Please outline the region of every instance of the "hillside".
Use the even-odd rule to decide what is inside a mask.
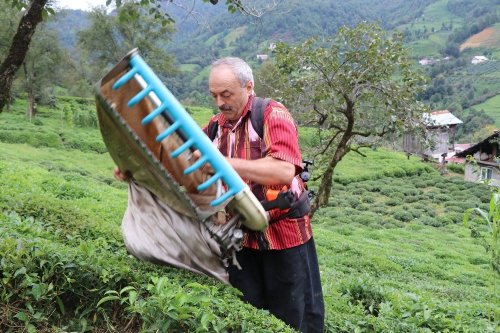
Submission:
[[[235,290],[211,279],[174,268],[157,266],[137,261],[125,252],[119,226],[127,201],[127,185],[112,180],[113,163],[105,151],[96,124],[92,120],[92,100],[66,99],[57,100],[54,108],[41,108],[38,116],[31,122],[24,115],[25,104],[16,103],[11,112],[0,114],[0,213],[0,291],[0,331],[53,332],[136,332],[140,330],[168,332],[290,332],[283,324],[264,311],[254,309],[240,301]],[[484,185],[464,182],[460,176],[442,176],[429,165],[396,152],[369,149],[362,151],[368,156],[348,155],[338,167],[330,205],[318,212],[313,221],[326,305],[326,332],[496,332],[500,310],[492,291],[496,281],[489,267],[489,258],[480,239],[470,235],[487,235],[486,226],[476,218],[471,230],[462,223],[463,212],[470,207],[487,208],[491,191]],[[198,122],[203,123],[211,113],[209,109],[191,108]],[[306,140],[308,131],[300,131]]]
[[[231,55],[243,57],[257,70],[262,62],[256,58],[256,54],[268,54],[272,60],[271,44],[280,41],[293,43],[314,35],[331,36],[342,25],[354,25],[362,21],[377,21],[387,30],[401,32],[416,66],[420,67],[429,77],[429,82],[420,98],[434,109],[448,109],[460,118],[474,124],[494,124],[497,115],[487,112],[485,117],[471,109],[493,97],[500,91],[500,49],[498,45],[500,6],[497,0],[390,0],[376,1],[372,0],[338,1],[315,0],[306,2],[295,0],[291,1],[278,1],[279,6],[258,18],[237,14],[229,14],[224,6],[195,1],[190,4],[164,2],[162,6],[176,21],[176,32],[170,43],[164,45],[175,57],[178,74],[168,79],[172,92],[182,100],[200,105],[212,105],[205,91],[209,64],[218,57]],[[78,58],[79,52],[74,50],[77,32],[88,24],[84,13],[77,11],[63,11],[51,25],[59,30],[63,45],[71,50],[72,58]],[[457,139],[461,142],[469,142],[474,132],[481,129],[470,126],[459,131]],[[475,55],[485,55],[491,60],[487,66],[473,66],[470,62]],[[260,8],[266,7],[267,1],[250,2]],[[432,65],[422,66],[417,63],[423,59]]]

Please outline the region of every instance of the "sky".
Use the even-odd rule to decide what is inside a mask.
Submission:
[[[73,0],[55,0],[56,6],[61,8],[68,9],[77,9],[86,10],[88,11],[92,9],[92,7],[98,6],[100,5],[105,6],[106,2],[106,0],[81,0],[77,1]]]

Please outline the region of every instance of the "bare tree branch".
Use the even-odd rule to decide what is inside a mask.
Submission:
[[[356,147],[351,147],[350,150],[355,152],[360,155],[364,157],[367,157],[367,155],[361,152],[359,149],[364,147],[365,148],[372,146],[368,144],[361,144]]]

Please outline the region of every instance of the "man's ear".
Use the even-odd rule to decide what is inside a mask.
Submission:
[[[252,81],[248,81],[245,88],[246,88],[247,95],[251,96],[254,92],[254,85]]]

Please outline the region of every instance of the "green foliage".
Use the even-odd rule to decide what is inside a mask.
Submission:
[[[78,33],[78,45],[82,49],[81,60],[86,63],[87,79],[91,82],[97,82],[103,75],[132,49],[137,47],[148,63],[160,77],[174,72],[172,56],[165,51],[164,45],[170,38],[173,32],[173,26],[170,21],[165,24],[159,24],[154,20],[160,18],[154,13],[144,14],[138,17],[140,13],[136,3],[128,2],[118,7],[117,15],[113,16],[107,14],[104,8],[96,8],[90,14],[90,26]],[[156,7],[151,6],[154,12]]]
[[[481,238],[487,252],[490,254],[490,266],[497,278],[500,277],[500,246],[498,240],[500,232],[500,192],[497,191],[492,194],[488,210],[477,207],[472,207],[467,210],[463,218],[464,223],[467,225],[468,223],[472,224],[472,231],[476,231],[472,235],[477,238]],[[479,214],[483,223],[487,223],[488,230],[486,233],[482,233],[475,228],[474,222],[469,222],[472,212]],[[492,283],[492,297],[496,298],[497,294],[496,283]],[[498,314],[493,311],[490,315],[494,320],[498,320]]]
[[[447,164],[446,168],[451,171],[455,173],[461,174],[463,175],[465,171],[464,170],[464,166],[463,164],[455,163],[451,163]]]
[[[346,285],[341,286],[340,291],[342,296],[347,297],[350,303],[354,305],[360,304],[363,308],[366,314],[372,315],[376,317],[379,313],[381,305],[385,301],[384,293],[381,287],[375,282],[371,281],[368,279],[359,278],[355,281],[352,281]]]
[[[434,169],[428,165],[421,163],[418,158],[412,157],[409,159],[403,154],[380,148],[375,151],[370,149],[362,149],[361,151],[366,157],[356,154],[351,155],[340,163],[336,169],[334,177],[335,181],[342,184],[347,185],[355,181],[366,180],[374,180],[389,177],[393,177],[397,178],[407,176],[422,175],[420,174],[435,173]],[[388,194],[392,191],[382,183],[371,182],[372,191],[379,192],[383,190]],[[372,163],[368,164],[365,162],[368,157]]]

